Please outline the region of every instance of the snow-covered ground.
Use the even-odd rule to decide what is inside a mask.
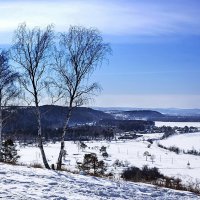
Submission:
[[[175,126],[180,127],[186,127],[184,126],[192,127],[190,126],[194,127],[198,127],[199,129],[200,125],[200,122],[167,122],[155,121],[155,126],[160,127],[164,126],[168,126],[175,127]]]
[[[66,200],[126,200],[173,200],[177,199],[184,200],[189,200],[191,199],[196,200],[200,199],[200,197],[194,194],[187,192],[173,190],[164,188],[160,188],[145,184],[139,184],[121,181],[112,181],[105,179],[95,177],[71,174],[66,172],[59,172],[51,170],[38,169],[32,168],[28,168],[24,166],[13,166],[4,164],[0,164],[0,199],[5,200]]]
[[[198,133],[191,133],[176,135],[174,135],[166,139],[160,141],[160,145],[161,144],[167,147],[174,146],[178,147],[183,150],[190,150],[194,149],[198,151],[200,151],[200,132],[196,132]]]
[[[83,151],[78,144],[71,141],[65,142],[67,154],[64,160],[65,168],[74,172],[78,172],[76,163],[83,161],[84,154],[89,153],[96,153],[99,160],[104,160],[108,167],[107,172],[112,172],[115,176],[114,180],[103,179],[94,177],[74,174],[49,170],[30,168],[23,166],[13,166],[0,163],[0,199],[23,199],[43,199],[66,200],[68,199],[79,200],[89,199],[94,200],[99,199],[103,200],[110,199],[116,200],[125,199],[156,199],[160,200],[167,199],[200,199],[200,197],[190,193],[171,190],[152,186],[144,184],[125,182],[120,179],[121,173],[125,167],[130,166],[135,166],[140,168],[147,164],[150,167],[157,167],[161,173],[172,177],[181,178],[183,183],[188,185],[200,183],[200,156],[184,154],[177,154],[156,146],[158,142],[166,146],[176,146],[182,149],[189,150],[193,149],[200,150],[200,133],[194,133],[175,135],[164,140],[160,140],[163,134],[156,133],[154,134],[146,134],[134,140],[118,141],[93,141],[85,142],[87,148]],[[34,146],[24,146],[18,145],[18,152],[20,156],[19,163],[27,164],[42,163],[42,159],[38,147]],[[49,143],[44,145],[45,150],[49,164],[55,164],[59,153],[60,143]],[[106,146],[109,157],[104,159],[99,150],[101,146]],[[118,158],[125,166],[117,167],[113,164]],[[148,159],[143,155],[146,150],[155,158],[148,157]],[[148,139],[157,139],[150,147]],[[188,160],[190,163],[190,168],[187,167]]]
[[[157,167],[164,174],[170,176],[178,177],[182,179],[185,184],[193,182],[200,181],[200,156],[196,156],[185,154],[177,154],[164,149],[158,147],[156,142],[153,143],[150,148],[148,148],[149,142],[143,140],[145,139],[154,138],[158,139],[160,134],[149,134],[145,136],[144,135],[144,139],[141,137],[136,140],[124,141],[113,141],[111,142],[101,141],[86,142],[87,147],[84,151],[78,148],[78,145],[70,141],[66,142],[66,149],[68,154],[66,157],[64,162],[67,169],[73,171],[77,171],[76,162],[82,162],[83,160],[84,154],[93,152],[97,154],[98,158],[105,161],[108,166],[108,172],[113,172],[115,175],[115,177],[119,177],[121,172],[125,168],[112,166],[117,159],[124,162],[125,166],[131,166],[142,167],[147,164],[150,167]],[[19,162],[28,164],[35,163],[42,163],[39,149],[36,147],[28,147],[22,148],[21,146],[19,153],[21,156]],[[49,144],[45,147],[45,151],[47,155],[48,160],[50,164],[55,164],[58,156],[60,144],[56,143],[57,144]],[[106,146],[109,157],[105,159],[100,154],[99,150],[101,146]],[[146,157],[143,155],[146,150],[155,157],[152,161],[149,156],[146,162]],[[194,139],[194,142],[190,141],[191,144],[196,144],[195,148],[199,149],[200,143],[196,142],[199,137],[200,140],[200,133],[199,136]],[[190,162],[190,169],[187,165],[188,161]]]
[[[160,139],[163,135],[163,133],[150,133],[146,134],[138,134],[136,135],[141,135],[142,137],[137,138],[137,141],[141,141],[151,139],[155,139],[153,140],[157,139],[155,140]]]

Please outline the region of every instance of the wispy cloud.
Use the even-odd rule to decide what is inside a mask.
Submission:
[[[99,1],[91,0],[80,1],[80,0],[60,0],[56,1],[4,1],[0,6],[0,32],[13,31],[19,23],[26,22],[30,26],[43,26],[53,22],[59,31],[65,30],[69,25],[74,24],[98,27],[104,34],[115,35],[144,35],[177,34],[200,34],[200,16],[198,8],[199,3],[194,0],[186,1],[182,0],[168,1],[160,1],[156,0],[148,1],[147,0],[139,1],[134,0],[130,1],[123,1],[113,0],[109,1],[103,0]]]

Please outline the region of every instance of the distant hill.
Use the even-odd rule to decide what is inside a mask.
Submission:
[[[112,113],[113,116],[117,119],[122,119],[127,120],[125,119],[132,120],[151,120],[155,118],[162,118],[165,116],[159,112],[150,110],[133,110],[131,111],[120,111]]]
[[[164,115],[157,111],[147,110],[136,110],[132,111],[127,111],[121,112],[131,117],[136,118],[148,118],[146,119],[150,118],[159,117],[164,117]]]
[[[4,115],[10,115],[10,113],[12,113],[10,117],[9,116],[8,121],[5,127],[5,130],[8,131],[23,129],[24,130],[29,129],[35,129],[37,126],[37,122],[35,112],[35,108],[33,107],[12,107],[4,110]],[[42,127],[46,129],[48,128],[52,129],[53,128],[62,128],[64,124],[68,109],[67,107],[49,105],[45,105],[40,107],[42,120]],[[113,119],[113,116],[104,112],[84,107],[78,107],[73,110],[72,116],[70,120],[70,125],[92,123],[97,122],[104,119]]]
[[[196,116],[200,116],[200,109],[189,109],[171,108],[147,108],[149,109],[144,108],[140,108],[122,107],[94,107],[94,109],[103,111],[107,113],[110,113],[126,111],[131,111],[135,110],[139,111],[148,110],[155,111],[159,112],[164,115],[177,116],[184,116],[184,117],[188,116],[192,116],[192,117]]]
[[[176,122],[200,122],[200,115],[183,115],[183,113],[179,115],[180,114],[164,114],[160,112],[152,110],[132,110],[128,111],[114,110],[106,111],[106,113],[112,114],[114,118],[120,120],[140,120],[159,121],[164,121],[169,122],[167,121]]]

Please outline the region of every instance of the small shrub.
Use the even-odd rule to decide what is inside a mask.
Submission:
[[[105,159],[106,158],[108,157],[108,153],[107,152],[103,152],[102,155]]]
[[[102,153],[106,152],[107,148],[108,147],[102,146],[99,151],[101,152],[99,153]]]
[[[124,162],[119,160],[120,159],[116,159],[113,164],[114,167],[125,167]]]
[[[146,140],[151,144],[153,144],[153,140],[151,139]]]
[[[122,175],[121,176],[124,180],[131,181],[135,181],[137,182],[141,180],[141,170],[139,168],[135,167],[131,167],[123,171]]]
[[[171,151],[177,153],[175,154],[179,154],[181,151],[178,147],[174,146],[170,146],[168,149]]]
[[[122,178],[126,180],[138,182],[140,181],[143,182],[150,182],[155,181],[160,178],[164,177],[158,170],[156,167],[152,168],[148,168],[146,165],[141,169],[140,169],[136,167],[131,167],[124,170],[122,174]]]
[[[148,144],[147,148],[150,148],[151,146],[151,144]]]
[[[154,181],[160,178],[165,177],[157,170],[159,169],[155,167],[153,168],[149,168],[145,165],[142,169],[142,171],[141,169],[143,179],[147,181]]]
[[[80,149],[81,147],[82,151],[86,149],[85,148],[88,146],[83,142],[80,142]]]

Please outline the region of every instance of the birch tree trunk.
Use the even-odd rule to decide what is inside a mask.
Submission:
[[[35,97],[36,111],[37,120],[38,130],[38,146],[41,152],[43,163],[45,167],[45,168],[50,169],[51,169],[49,165],[44,151],[42,137],[42,133],[41,118],[41,114],[39,108],[37,97]]]
[[[60,170],[61,170],[62,165],[62,161],[63,157],[65,150],[64,152],[65,144],[65,136],[67,132],[69,124],[69,121],[71,117],[72,110],[72,106],[70,106],[69,109],[66,119],[65,124],[63,130],[63,132],[61,138],[61,145],[59,154],[57,164],[57,169]]]
[[[2,128],[3,124],[2,122],[3,122],[2,116],[3,118],[2,114],[2,110],[1,99],[0,97],[0,162],[2,160],[2,156],[1,152],[2,146],[2,132],[3,126]]]

